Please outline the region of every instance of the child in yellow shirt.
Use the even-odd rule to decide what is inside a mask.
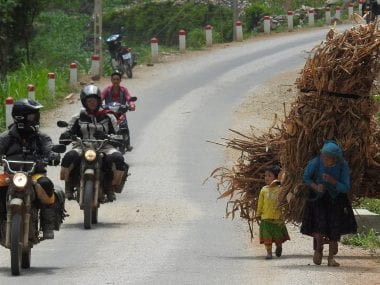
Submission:
[[[282,243],[290,239],[285,224],[282,219],[282,211],[277,206],[278,197],[281,189],[278,177],[280,170],[280,166],[273,166],[266,169],[265,174],[265,181],[266,185],[261,190],[259,196],[258,205],[256,213],[256,218],[259,223],[259,230],[260,244],[264,244],[267,251],[266,259],[272,259],[272,243],[276,243],[276,248],[275,253],[277,257],[280,257],[282,253]]]

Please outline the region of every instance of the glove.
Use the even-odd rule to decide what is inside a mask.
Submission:
[[[56,166],[60,164],[60,160],[61,160],[60,154],[56,153],[51,153],[50,156],[49,160],[48,165],[52,166]]]
[[[62,144],[67,145],[71,143],[72,139],[72,133],[69,131],[65,131],[67,132],[62,133],[59,138],[59,143]]]
[[[102,140],[107,138],[106,134],[104,132],[97,130],[96,130],[94,134],[94,137],[99,140]]]

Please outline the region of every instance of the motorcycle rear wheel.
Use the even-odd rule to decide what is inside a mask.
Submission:
[[[20,269],[22,253],[21,236],[21,215],[17,213],[13,215],[12,219],[11,228],[11,246],[10,250],[11,256],[11,269],[12,275],[16,275],[14,276],[20,275]]]
[[[84,228],[87,229],[91,229],[92,213],[93,196],[94,184],[92,180],[88,180],[85,182],[84,191],[84,217]]]

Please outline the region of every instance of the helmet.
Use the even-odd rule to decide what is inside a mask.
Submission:
[[[101,92],[99,88],[95,85],[91,84],[90,85],[86,85],[81,91],[80,95],[80,99],[84,108],[87,108],[86,103],[87,98],[93,97],[97,99],[98,101],[98,109],[101,105]]]
[[[12,116],[17,127],[19,129],[23,130],[27,132],[34,132],[38,130],[40,118],[40,114],[39,110],[44,106],[33,100],[29,99],[20,99],[14,103],[12,111]]]

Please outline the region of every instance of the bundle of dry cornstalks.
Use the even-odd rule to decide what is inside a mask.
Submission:
[[[262,136],[249,136],[235,132],[239,137],[227,141],[226,147],[241,151],[241,155],[232,169],[222,167],[214,170],[211,176],[217,179],[217,186],[221,198],[228,198],[226,212],[233,217],[238,213],[249,222],[252,235],[252,225],[254,221],[259,191],[264,185],[264,172],[266,167],[279,163],[284,171],[281,175],[282,189],[279,206],[283,207],[285,221],[299,223],[302,217],[303,207],[308,195],[307,189],[303,182],[303,171],[308,161],[318,154],[325,139],[335,139],[343,148],[345,157],[351,167],[351,198],[370,197],[380,198],[380,130],[375,118],[378,109],[373,94],[379,92],[373,89],[375,79],[379,77],[380,65],[380,33],[375,23],[353,27],[341,34],[331,29],[324,42],[313,50],[296,84],[300,91],[298,98],[284,121],[278,124]]]

